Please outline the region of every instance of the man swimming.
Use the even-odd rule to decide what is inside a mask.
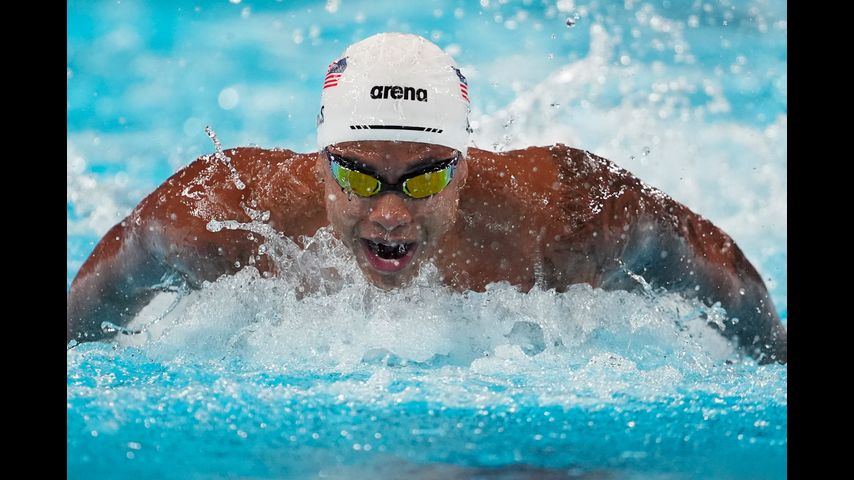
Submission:
[[[729,318],[720,332],[762,363],[787,361],[787,336],[761,277],[728,235],[697,214],[603,158],[561,144],[500,153],[470,148],[468,84],[451,57],[424,37],[386,32],[355,43],[330,65],[324,81],[318,124],[319,152],[307,154],[256,148],[238,148],[200,158],[173,175],[103,237],[74,279],[67,298],[67,341],[97,340],[111,335],[101,328],[102,321],[125,326],[158,292],[151,287],[173,273],[193,289],[250,263],[266,275],[277,275],[278,265],[259,249],[266,239],[238,229],[211,228],[212,220],[265,221],[272,235],[283,235],[297,242],[327,226],[353,252],[362,272],[371,283],[386,290],[407,285],[426,261],[435,264],[445,284],[459,291],[484,289],[489,283],[507,281],[526,291],[536,286],[562,291],[577,282],[608,290],[664,289],[725,307]]]

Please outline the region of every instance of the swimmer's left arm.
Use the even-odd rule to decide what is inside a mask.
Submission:
[[[560,205],[564,223],[556,236],[546,235],[547,240],[561,238],[561,244],[554,249],[556,256],[552,264],[565,266],[557,273],[571,283],[585,282],[607,290],[637,290],[645,287],[643,283],[688,297],[698,297],[709,306],[719,302],[729,317],[724,323],[723,336],[736,337],[741,348],[761,362],[787,362],[786,328],[781,323],[762,278],[729,236],[711,223],[661,192],[644,184],[629,172],[592,153],[557,144],[541,153],[551,157],[557,169],[557,182],[539,181],[557,193],[553,203]]]
[[[647,206],[636,210],[640,213],[631,224],[621,258],[628,270],[641,276],[654,287],[660,287],[700,298],[707,304],[720,303],[727,313],[722,334],[729,338],[736,337],[741,348],[762,363],[787,362],[787,332],[781,322],[762,278],[740,249],[728,235],[710,222],[669,198],[658,195],[644,197],[645,191],[639,194],[642,200],[635,204]]]

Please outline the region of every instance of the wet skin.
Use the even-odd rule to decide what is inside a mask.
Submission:
[[[299,154],[286,150],[243,148],[226,151],[246,188],[236,189],[228,168],[212,156],[200,158],[172,176],[106,234],[77,274],[67,298],[67,339],[92,340],[107,336],[99,330],[102,320],[124,325],[156,294],[149,289],[167,272],[178,272],[193,289],[252,262],[261,271],[276,276],[276,265],[257,251],[264,239],[248,237],[245,231],[223,229],[213,233],[205,227],[210,220],[251,221],[244,207],[270,212],[269,226],[294,240],[331,225],[336,236],[353,251],[363,273],[375,285],[388,289],[406,285],[426,260],[435,264],[446,284],[459,291],[482,290],[491,282],[507,281],[526,291],[537,285],[562,291],[572,284],[583,283],[608,290],[638,290],[642,286],[629,272],[642,276],[650,285],[722,305],[736,322],[726,321],[723,335],[737,340],[742,349],[762,362],[787,362],[787,336],[760,276],[728,235],[700,216],[606,160],[584,151],[558,145],[497,153],[472,148],[460,163],[450,184],[442,192],[424,199],[413,199],[393,191],[366,198],[346,194],[332,176],[324,153]],[[453,157],[454,149],[433,145],[376,141],[333,145],[330,151],[360,164],[387,182],[395,183],[413,169]],[[398,258],[382,258],[397,247],[406,253]]]

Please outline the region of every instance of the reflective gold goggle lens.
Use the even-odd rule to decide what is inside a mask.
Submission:
[[[364,173],[346,168],[333,161],[331,164],[331,169],[334,177],[341,187],[360,196],[367,197],[373,196],[380,191],[381,185],[379,180]]]
[[[442,170],[422,174],[406,180],[403,184],[403,189],[404,193],[413,198],[424,198],[441,192],[451,181],[454,168],[452,165]]]

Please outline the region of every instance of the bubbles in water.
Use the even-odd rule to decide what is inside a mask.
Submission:
[[[236,89],[230,87],[224,89],[219,93],[218,98],[218,102],[219,106],[225,110],[230,110],[234,108],[238,105],[239,101],[239,95]]]

